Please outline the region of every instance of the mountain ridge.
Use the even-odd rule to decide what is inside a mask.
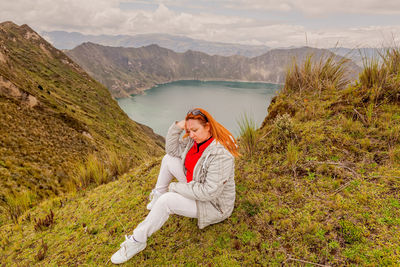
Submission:
[[[119,98],[128,97],[132,94],[137,94],[158,84],[181,80],[214,80],[283,83],[286,70],[297,56],[300,63],[305,60],[310,54],[314,54],[314,59],[318,60],[323,57],[327,57],[333,53],[327,50],[307,47],[290,49],[281,49],[271,50],[260,56],[249,58],[237,55],[233,56],[212,56],[202,52],[189,50],[183,53],[178,53],[155,44],[144,47],[136,48],[112,47],[87,42],[71,50],[65,51],[70,57],[95,78],[109,89],[114,97]],[[355,79],[360,68],[349,60],[349,78]],[[342,56],[336,56],[334,60],[343,60]]]
[[[166,34],[148,34],[126,35],[87,35],[76,32],[52,31],[54,32],[43,32],[42,34],[47,37],[50,41],[54,42],[54,46],[60,49],[72,49],[84,42],[92,42],[107,46],[122,47],[137,47],[146,46],[154,43],[177,52],[184,52],[188,50],[192,50],[204,52],[213,55],[223,55],[228,56],[238,54],[249,57],[255,56],[263,53],[269,50],[269,47],[261,45],[247,45],[230,43],[214,42],[192,38],[184,36],[178,36]]]

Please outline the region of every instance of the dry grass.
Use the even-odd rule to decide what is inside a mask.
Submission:
[[[344,58],[338,60],[335,55],[331,54],[324,57],[322,57],[317,61],[313,60],[313,56],[309,55],[306,59],[301,67],[294,61],[292,66],[287,70],[285,84],[283,88],[283,93],[297,93],[301,95],[302,92],[311,90],[319,94],[326,88],[335,88],[339,90],[344,88],[348,83],[345,73],[345,64],[348,60]]]
[[[133,160],[129,155],[125,154],[118,153],[117,151],[113,150],[107,150],[106,154],[107,154],[107,165],[111,177],[116,177],[123,174],[128,172],[132,166],[133,164]]]
[[[99,185],[107,183],[114,180],[119,176],[129,171],[132,166],[133,162],[132,158],[126,154],[119,154],[113,150],[106,150],[104,156],[92,153],[87,156],[86,160],[78,164],[71,174],[72,180],[76,186],[80,189],[85,189],[92,185]]]
[[[15,223],[17,223],[18,219],[18,217],[24,213],[27,210],[32,207],[35,202],[35,195],[31,193],[33,192],[27,191],[23,191],[23,192],[12,194],[7,195],[0,199],[0,208],[3,209],[10,219]]]
[[[380,53],[380,58],[366,59],[363,62],[364,68],[360,75],[359,80],[361,88],[364,92],[366,101],[372,102],[376,105],[383,101],[400,102],[400,78],[399,74],[400,66],[400,48],[389,48]]]

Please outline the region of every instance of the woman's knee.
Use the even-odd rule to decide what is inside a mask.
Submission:
[[[181,159],[176,157],[174,157],[168,154],[164,155],[164,156],[162,160],[162,164],[170,166],[173,166],[177,164],[178,162],[178,165],[181,161]]]
[[[157,203],[159,202],[165,205],[166,204],[167,204],[175,197],[173,196],[177,193],[171,192],[167,192],[163,194],[158,198]]]
[[[172,158],[175,158],[168,154],[165,154],[162,160],[162,163],[166,163],[172,160]]]
[[[169,154],[165,154],[162,160],[162,162],[163,164],[166,160],[167,162],[170,156]]]
[[[171,204],[173,207],[173,203],[176,198],[177,193],[173,192],[166,192],[160,196],[155,204],[155,205],[160,206],[164,207],[162,208],[166,208],[170,211]]]

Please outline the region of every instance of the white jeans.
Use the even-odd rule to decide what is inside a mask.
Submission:
[[[181,159],[166,154],[162,161],[160,171],[155,188],[158,192],[163,193],[158,199],[145,219],[134,229],[133,233],[134,239],[140,242],[146,242],[148,237],[152,235],[156,231],[160,229],[167,220],[171,214],[175,214],[187,217],[197,218],[197,208],[195,200],[189,199],[175,192],[167,192],[168,186],[174,176],[180,182],[186,183],[187,181],[182,166]]]

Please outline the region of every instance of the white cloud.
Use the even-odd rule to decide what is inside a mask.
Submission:
[[[40,31],[62,30],[71,31],[76,31],[88,34],[115,34],[166,33],[213,41],[249,44],[262,44],[274,47],[307,45],[322,47],[330,47],[339,42],[339,45],[351,47],[368,46],[378,46],[393,41],[393,37],[399,44],[400,30],[399,25],[340,28],[323,29],[316,27],[311,28],[293,23],[276,22],[247,17],[199,12],[195,13],[175,11],[167,6],[188,3],[188,1],[178,0],[157,0],[158,6],[155,10],[143,9],[120,9],[120,0],[61,0],[57,1],[43,0],[30,1],[14,0],[0,2],[0,20],[11,20],[19,24],[25,23]],[[321,5],[320,1],[312,0],[220,0],[220,4],[226,6],[234,6],[248,9],[290,11],[301,9],[304,13],[313,14],[322,14],[330,10],[341,12],[345,9],[349,12],[356,12],[356,6],[364,12],[372,12],[374,8],[378,12],[400,12],[400,1],[388,1],[382,6],[375,0],[368,0],[350,1],[338,0],[334,3],[325,3]],[[210,0],[199,0],[194,4],[199,5]]]
[[[78,30],[83,28],[86,29],[92,29],[106,27],[109,25],[117,25],[124,20],[121,11],[119,8],[119,1],[115,0],[70,0],[68,1],[64,0],[60,1],[42,0],[30,1],[15,0],[11,1],[2,1],[0,4],[0,17],[3,20],[11,20],[19,24],[25,23],[41,30],[62,29]]]
[[[300,11],[305,14],[312,15],[323,15],[335,13],[360,14],[400,14],[400,1],[396,0],[385,0],[384,3],[380,0],[339,0],[331,1],[309,0],[221,0],[217,2],[222,4],[226,8],[236,9],[274,11]]]

